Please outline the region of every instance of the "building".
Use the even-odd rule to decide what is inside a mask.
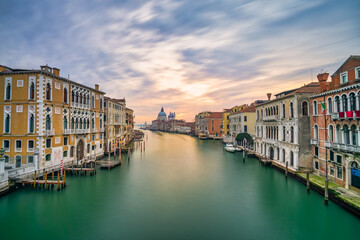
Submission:
[[[161,110],[158,115],[157,120],[166,121],[167,119],[167,115],[164,111],[163,107],[162,106]]]
[[[310,98],[311,102],[310,112],[311,112],[311,139],[313,158],[313,166],[314,172],[320,175],[328,175],[329,179],[348,188],[356,190],[360,190],[360,126],[359,122],[360,116],[360,90],[360,56],[350,56],[335,72],[331,77],[331,81],[327,83],[328,73],[323,73],[318,75],[318,80],[321,87],[321,93],[315,95]]]
[[[229,117],[230,130],[231,142],[234,142],[236,137],[241,131],[242,127],[241,122],[242,122],[241,115],[240,111],[248,107],[246,104],[244,104],[240,106],[235,106],[231,108],[230,112]]]
[[[207,112],[202,112],[196,115],[195,118],[195,135],[200,138],[207,138],[207,126],[205,126],[205,123],[207,123],[207,120],[204,118],[210,114],[210,112],[206,111]]]
[[[124,133],[125,135],[125,144],[129,144],[128,143],[133,140],[134,134],[134,130],[133,132],[134,126],[134,120],[135,116],[133,114],[133,110],[129,108],[126,108],[126,117],[125,121],[126,125],[126,133]]]
[[[104,92],[99,90],[99,84],[92,88],[62,77],[58,68],[52,68],[46,65],[37,70],[19,69],[14,69],[4,66],[0,66],[0,100],[1,104],[0,111],[0,141],[5,151],[5,167],[9,172],[9,177],[18,169],[23,168],[23,172],[58,167],[63,159],[64,164],[74,161],[81,161],[92,158],[103,156],[103,112]]]
[[[302,168],[311,168],[312,162],[311,148],[309,144],[310,138],[310,127],[309,100],[310,96],[320,92],[320,84],[315,82],[305,85],[300,88],[282,92],[278,94],[271,101],[271,94],[268,94],[269,101],[256,106],[256,132],[255,149],[258,156],[267,159],[272,160],[273,164],[283,168],[288,164],[289,169],[296,172]]]
[[[223,141],[226,142],[232,142],[230,135],[230,131],[229,116],[231,112],[231,109],[224,109],[223,112],[223,118],[222,122],[223,130],[222,128],[223,134]]]
[[[201,112],[195,116],[195,135],[202,139],[212,138],[213,139],[222,139],[223,133],[223,124],[222,126],[223,118],[223,113],[221,112]]]
[[[105,97],[104,104],[104,119],[105,127],[104,140],[105,138],[104,151],[106,153],[111,152],[120,147],[120,145],[125,145],[125,138],[127,133],[126,116],[126,99],[117,99]]]

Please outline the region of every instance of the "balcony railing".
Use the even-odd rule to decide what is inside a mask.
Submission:
[[[360,110],[356,110],[354,111],[338,112],[331,113],[331,117],[333,120],[344,119],[359,119],[360,117]]]
[[[324,145],[326,148],[330,148],[331,147],[331,143],[329,141],[325,141]]]
[[[104,128],[100,128],[100,132],[104,132],[106,130]]]
[[[63,133],[66,134],[71,134],[71,130],[69,129],[64,129]]]
[[[48,136],[54,135],[54,130],[45,130],[45,135]]]
[[[278,115],[271,115],[269,116],[265,116],[263,117],[263,121],[277,121],[279,119]]]
[[[97,128],[93,128],[91,131],[92,133],[96,133],[98,131]]]
[[[318,145],[319,144],[319,140],[317,139],[311,139],[310,142],[311,145]]]
[[[345,144],[339,143],[333,143],[333,148],[337,148],[337,149],[349,152],[353,152],[360,153],[360,146],[354,145]]]

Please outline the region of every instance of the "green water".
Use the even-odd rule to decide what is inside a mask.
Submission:
[[[305,186],[290,178],[286,181],[283,174],[271,168],[262,166],[254,159],[247,159],[246,163],[242,163],[241,154],[234,154],[223,151],[221,143],[206,140],[202,141],[188,136],[146,131],[146,153],[135,150],[130,160],[123,165],[110,171],[98,170],[97,176],[68,176],[68,187],[62,192],[25,189],[10,194],[0,199],[0,239],[63,239],[242,239],[354,239],[359,237],[360,220],[332,202],[328,206],[324,206],[322,196],[312,191],[307,195]]]

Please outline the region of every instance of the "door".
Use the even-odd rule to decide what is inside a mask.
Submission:
[[[273,160],[274,156],[274,151],[272,147],[270,147],[270,159]]]
[[[352,167],[351,170],[351,185],[356,188],[360,189],[360,169],[357,163],[356,162],[352,162],[354,163],[350,166]]]
[[[84,144],[83,140],[81,140],[78,142],[77,149],[77,160],[82,160],[84,155]]]
[[[16,156],[16,168],[20,168],[21,166],[21,156]]]

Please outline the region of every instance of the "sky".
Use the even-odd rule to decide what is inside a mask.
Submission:
[[[324,70],[332,74],[351,55],[360,55],[360,30],[359,17],[360,1],[356,0],[253,0],[186,0],[182,1],[174,0],[142,1],[138,0],[120,1],[102,0],[42,1],[14,0],[8,1],[0,0],[0,65],[16,68],[39,69],[40,64],[60,68],[60,75],[91,87],[98,83],[110,98],[126,98],[127,106],[134,110],[136,124],[155,119],[162,105],[166,112],[176,112],[178,119],[193,120],[196,113],[209,110],[217,111],[261,99],[266,99],[266,93],[275,93],[301,86],[312,81],[316,81],[316,75]]]

